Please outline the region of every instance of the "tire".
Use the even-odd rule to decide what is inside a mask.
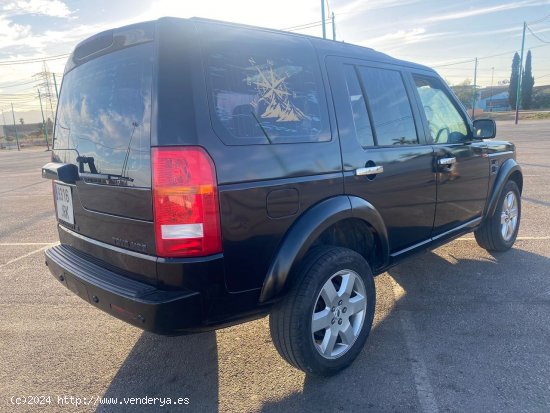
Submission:
[[[521,215],[521,196],[516,183],[510,180],[506,183],[500,196],[497,202],[497,206],[494,213],[491,217],[487,217],[479,228],[475,232],[475,237],[479,246],[491,252],[502,252],[508,250],[514,245],[520,225]]]
[[[272,310],[269,320],[272,339],[279,354],[291,365],[307,373],[322,376],[331,376],[350,365],[359,354],[364,346],[372,326],[375,308],[375,287],[372,272],[366,260],[359,254],[349,249],[337,247],[319,247],[307,254],[298,272],[294,274],[290,288],[282,300]],[[313,317],[318,319],[314,325]]]

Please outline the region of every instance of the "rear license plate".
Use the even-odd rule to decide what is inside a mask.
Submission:
[[[59,220],[74,226],[74,217],[72,197],[71,187],[63,184],[55,183],[54,186],[56,206],[57,212],[57,216]]]

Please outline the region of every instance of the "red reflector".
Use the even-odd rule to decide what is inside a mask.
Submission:
[[[111,309],[124,316],[131,319],[135,319],[136,318],[136,314],[129,311],[123,308],[111,303],[110,305]]]
[[[156,250],[158,256],[167,257],[186,257],[203,256],[221,252],[221,237],[218,200],[216,177],[214,164],[205,150],[199,147],[164,147],[162,148],[152,148],[153,202]]]

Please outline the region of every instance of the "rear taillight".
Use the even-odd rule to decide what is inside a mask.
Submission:
[[[199,147],[164,147],[162,148],[152,148],[152,181],[154,220],[156,245],[156,252],[158,256],[167,257],[185,257],[204,256],[221,252],[221,238],[218,197],[215,168],[212,160],[205,150]]]

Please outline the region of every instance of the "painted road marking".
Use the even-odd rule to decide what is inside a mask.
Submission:
[[[32,242],[28,243],[0,243],[0,246],[24,246],[43,245],[54,245],[58,243],[57,241],[55,242],[44,242],[36,243]]]
[[[0,264],[0,269],[5,267],[20,260],[47,249],[50,244],[46,246],[45,246],[18,257],[11,260],[1,265]]]
[[[526,236],[522,236],[524,237],[518,237],[515,239],[519,241],[524,240],[550,240],[550,236],[536,236],[532,237]],[[475,238],[471,237],[460,237],[462,238],[458,238],[455,240],[462,241],[470,241],[474,240],[475,242]]]
[[[438,413],[439,411],[434,394],[427,369],[422,356],[422,349],[425,344],[419,337],[412,320],[412,312],[410,311],[395,309],[399,318],[404,335],[406,344],[411,362],[411,368],[413,373],[415,386],[419,402],[424,413]],[[403,288],[393,279],[393,291],[396,303],[406,294]]]

